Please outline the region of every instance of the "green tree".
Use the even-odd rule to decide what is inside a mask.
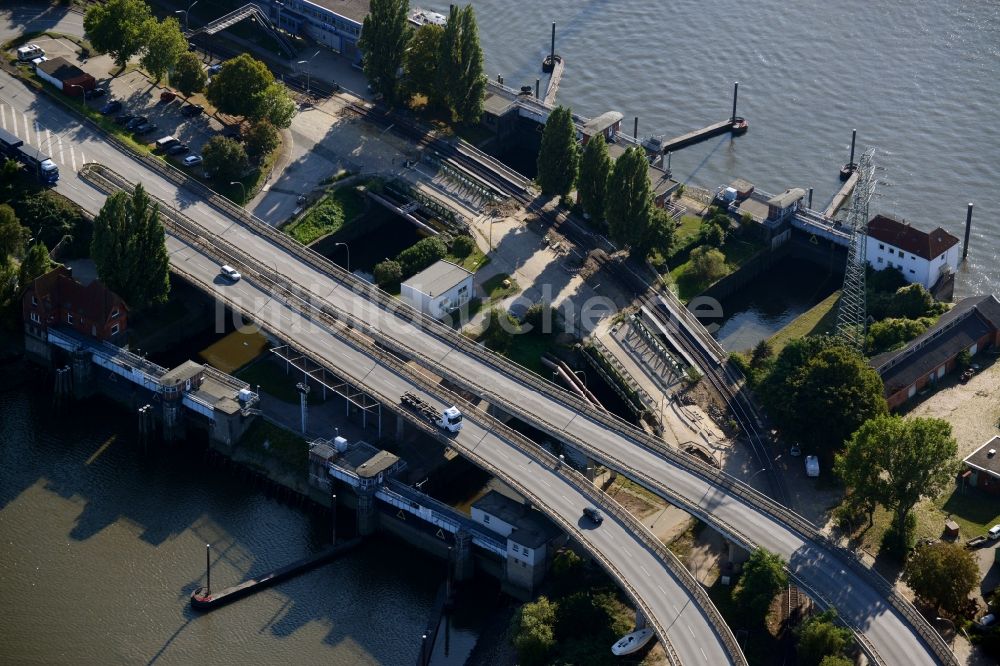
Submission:
[[[207,74],[196,54],[185,50],[178,58],[170,78],[171,84],[186,98],[197,92],[204,91],[208,79]]]
[[[438,59],[438,70],[440,74],[444,99],[455,119],[470,124],[477,122],[481,116],[486,83],[483,71],[483,58],[480,46],[474,11],[470,5],[463,8],[452,5],[441,37]]]
[[[905,537],[909,513],[921,499],[935,497],[951,484],[958,467],[956,441],[952,435],[950,424],[940,419],[930,418],[904,419],[898,416],[880,415],[864,422],[850,440],[842,456],[838,456],[835,471],[849,488],[858,488],[864,493],[873,495],[878,502],[894,513],[893,522],[900,537]],[[895,552],[906,551],[897,546]],[[864,463],[869,469],[861,468]]]
[[[787,438],[809,444],[812,449],[829,461],[835,453],[843,448],[845,442],[865,421],[887,413],[881,378],[859,353],[829,336],[806,337],[793,341],[782,350],[768,376],[763,382],[759,395],[772,419]]]
[[[228,182],[240,178],[245,172],[247,161],[247,155],[243,146],[235,140],[219,135],[214,135],[206,142],[202,149],[202,155],[206,171],[221,181]]]
[[[546,596],[541,596],[536,602],[523,604],[517,611],[512,619],[511,628],[514,644],[517,649],[521,665],[532,666],[546,664],[550,654],[556,646],[554,631],[557,606],[548,600]]]
[[[674,243],[675,224],[667,211],[658,207],[652,207],[651,212],[650,224],[646,237],[638,247],[648,251],[654,249],[665,255],[669,253]]]
[[[575,135],[576,131],[570,110],[561,106],[551,112],[543,130],[537,162],[537,180],[544,194],[566,196],[572,189],[576,179],[579,160],[579,153]]]
[[[726,258],[724,254],[717,249],[706,246],[699,246],[690,252],[688,272],[696,281],[709,283],[714,282],[727,274]]]
[[[920,284],[910,284],[897,290],[888,308],[887,316],[915,319],[926,315],[933,311],[934,300],[929,291]]]
[[[0,267],[6,267],[10,261],[10,257],[20,258],[24,252],[24,247],[27,242],[30,233],[28,229],[21,225],[13,209],[8,204],[0,204]]]
[[[118,67],[123,68],[132,57],[139,54],[145,49],[150,38],[151,25],[154,23],[149,6],[142,0],[108,0],[104,3],[90,5],[86,12],[84,19],[85,36],[98,52],[111,55]]]
[[[132,194],[121,190],[108,197],[94,221],[94,231],[91,247],[91,255],[95,263],[98,275],[107,287],[121,296],[133,310],[139,311],[157,303],[164,302],[169,292],[169,263],[158,205],[153,202],[139,183]]]
[[[213,77],[207,88],[206,97],[216,108],[224,113],[246,117],[255,116],[262,107],[261,97],[275,81],[273,75],[264,63],[244,53],[225,62],[218,74]]]
[[[276,149],[281,143],[280,135],[276,128],[271,123],[266,120],[260,120],[251,124],[244,136],[244,143],[247,154],[253,157],[265,155]]]
[[[256,103],[252,112],[246,116],[252,120],[266,120],[276,127],[281,128],[288,128],[297,110],[295,102],[282,84],[276,82],[271,84],[255,96]]]
[[[907,563],[904,575],[906,581],[918,596],[933,604],[938,612],[942,607],[953,615],[958,613],[966,602],[970,593],[979,583],[980,577],[976,559],[971,552],[959,545],[945,542],[937,542],[917,549]]]
[[[866,343],[871,354],[875,354],[898,348],[926,331],[933,324],[933,320],[925,316],[919,319],[890,318],[872,323],[868,330]]]
[[[181,55],[188,52],[187,40],[182,33],[179,23],[176,18],[169,16],[158,22],[154,19],[150,19],[146,29],[148,42],[145,51],[140,60],[141,66],[154,76],[156,84],[176,66]]]
[[[589,140],[584,148],[580,164],[577,188],[581,206],[586,213],[596,222],[604,221],[608,183],[612,169],[612,163],[603,134],[597,134]],[[574,144],[575,142],[575,127],[574,129]]]
[[[625,247],[639,247],[647,237],[652,219],[652,191],[648,173],[648,162],[643,149],[634,146],[629,148],[616,160],[609,180],[606,209],[606,217],[611,238],[617,245]]]
[[[0,164],[0,182],[7,184],[13,183],[19,174],[21,169],[21,164],[17,161],[11,158],[4,158]]]
[[[25,198],[19,205],[23,218],[30,221],[29,226],[32,235],[51,248],[63,243],[60,248],[61,256],[68,257],[86,256],[89,251],[91,224],[82,214],[79,208],[69,200],[48,190],[43,190]],[[71,243],[62,242],[70,235]]]
[[[453,240],[451,246],[450,251],[454,256],[462,258],[468,257],[476,248],[476,244],[473,238],[467,235],[458,235]]]
[[[460,121],[469,125],[478,123],[482,114],[486,83],[483,67],[483,55],[479,40],[478,29],[474,10],[471,4],[461,9],[461,27],[459,45],[460,68],[454,96],[455,114]]]
[[[520,332],[520,326],[514,317],[499,307],[494,307],[488,311],[483,330],[478,340],[491,349],[500,353],[504,353],[509,350],[513,340],[513,336]]]
[[[373,270],[375,282],[384,289],[394,291],[398,288],[403,276],[402,268],[398,262],[393,260],[386,260],[375,265]]]
[[[396,259],[401,265],[404,276],[411,276],[444,258],[447,254],[447,247],[439,237],[429,237],[423,239],[400,253]]]
[[[751,553],[749,558],[744,564],[742,573],[733,591],[733,599],[743,611],[748,621],[763,623],[770,605],[775,595],[788,584],[788,580],[784,562],[779,555],[760,548]]]
[[[796,649],[799,663],[803,666],[819,666],[828,657],[840,657],[852,638],[851,630],[836,624],[837,612],[832,609],[809,618],[796,630],[797,644]]]
[[[821,660],[819,666],[854,666],[855,662],[847,657],[840,656],[828,655]]]
[[[51,262],[49,256],[49,251],[43,242],[37,241],[30,246],[20,266],[18,282],[22,291],[36,278],[48,272],[51,267]]]
[[[770,362],[774,355],[774,347],[768,339],[763,339],[754,347],[751,353],[751,364],[756,368],[760,368],[764,367]]]
[[[404,58],[404,88],[408,96],[419,94],[426,96],[429,109],[444,108],[444,103],[440,75],[437,65],[444,28],[435,24],[425,24],[416,29],[411,36]]]
[[[699,238],[702,243],[717,248],[721,248],[725,240],[726,235],[723,226],[717,223],[713,218],[702,223],[699,230]]]
[[[381,93],[389,104],[395,104],[398,100],[399,86],[398,73],[404,62],[404,57],[411,31],[408,20],[409,8],[409,0],[371,0],[369,12],[364,21],[358,46],[362,52],[364,72],[375,91]]]

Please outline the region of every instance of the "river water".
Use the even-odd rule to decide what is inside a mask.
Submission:
[[[204,583],[205,543],[212,543],[212,586],[222,588],[316,552],[329,542],[329,521],[267,497],[216,470],[203,468],[201,454],[183,447],[148,458],[135,451],[132,417],[106,401],[89,401],[54,419],[47,390],[28,389],[0,394],[0,605],[5,609],[0,628],[0,663],[76,663],[337,664],[414,664],[435,595],[445,573],[442,562],[395,541],[376,539],[336,562],[204,616],[191,613],[186,600],[191,591]],[[452,648],[470,649],[477,630],[460,621],[451,631]]]
[[[681,151],[673,158],[673,172],[684,181],[711,188],[740,176],[773,193],[792,186],[815,187],[814,207],[824,208],[839,187],[838,170],[848,159],[852,127],[858,129],[859,147],[874,146],[882,187],[872,209],[898,215],[925,229],[940,225],[961,239],[967,202],[976,202],[971,257],[957,284],[957,295],[994,291],[1000,283],[998,235],[1000,219],[990,204],[1000,181],[1000,133],[995,128],[994,109],[1000,90],[1000,5],[994,0],[931,1],[861,0],[788,2],[723,0],[627,0],[550,0],[546,2],[474,0],[489,77],[502,73],[508,86],[534,85],[543,56],[549,51],[550,22],[557,22],[556,50],[567,60],[558,100],[587,116],[615,109],[625,114],[624,130],[632,132],[632,116],[640,116],[639,135],[678,135],[729,116],[733,81],[740,81],[739,112],[751,122],[749,134],[735,140],[724,136]],[[421,3],[424,8],[447,12],[448,2]]]

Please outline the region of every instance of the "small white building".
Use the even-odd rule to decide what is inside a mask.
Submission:
[[[401,297],[403,301],[426,314],[438,320],[469,301],[473,293],[473,274],[462,267],[447,261],[441,260],[405,281],[401,285]]]
[[[878,271],[892,266],[898,268],[908,282],[920,284],[930,291],[943,278],[955,272],[959,259],[959,239],[939,227],[928,233],[915,228],[907,223],[886,215],[877,215],[868,223],[867,262]]]
[[[530,597],[543,578],[555,551],[566,539],[560,530],[540,512],[502,494],[493,489],[471,506],[471,518],[507,540],[507,551],[505,567],[506,579],[505,589],[517,595],[525,593]]]

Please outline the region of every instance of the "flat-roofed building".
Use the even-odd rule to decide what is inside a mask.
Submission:
[[[258,4],[265,6],[269,17],[281,30],[293,34],[307,36],[319,43],[343,55],[356,63],[360,63],[361,53],[357,45],[364,20],[369,12],[370,0],[261,0]]]
[[[473,274],[462,267],[447,261],[441,260],[401,283],[401,299],[415,308],[432,317],[440,319],[469,301],[473,293]]]

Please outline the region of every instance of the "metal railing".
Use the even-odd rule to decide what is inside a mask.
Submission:
[[[436,321],[396,301],[373,285],[347,273],[322,256],[306,248],[205,187],[200,186],[212,194],[210,202],[322,273],[350,287],[358,294],[381,305],[385,310],[448,343],[453,347],[498,369],[538,393],[603,426],[627,442],[644,448],[685,471],[745,502],[757,510],[798,533],[801,538],[817,543],[837,555],[881,592],[903,617],[907,619],[943,663],[956,664],[955,656],[941,637],[910,603],[900,596],[888,582],[858,559],[854,553],[840,547],[821,534],[812,523],[721,471],[689,456],[684,456],[616,416],[593,409],[590,405],[522,367],[485,349]],[[512,414],[539,426],[550,435],[567,442],[628,476],[645,477],[642,473],[547,421],[543,416],[501,396],[490,394],[490,401]],[[371,335],[371,339],[390,349],[397,349],[423,366],[444,376],[461,388],[483,396],[484,390],[474,379],[449,371],[448,367],[359,320],[348,313],[338,312],[337,316]],[[656,493],[661,491],[726,533],[733,529],[713,515],[702,511],[685,498],[677,497],[658,482]],[[296,285],[295,289],[315,301],[313,294]],[[111,171],[100,165],[104,172]]]
[[[681,562],[637,520],[579,473],[558,461],[554,455],[483,412],[478,406],[432,382],[411,367],[384,345],[378,345],[360,333],[369,327],[340,313],[330,313],[327,306],[314,304],[312,296],[271,268],[220,238],[209,239],[201,234],[197,224],[156,197],[150,197],[159,203],[165,226],[171,233],[217,261],[232,262],[244,270],[244,276],[308,319],[322,323],[334,334],[439,400],[462,406],[465,417],[553,471],[560,466],[559,474],[599,505],[618,518],[662,563],[699,602],[736,664],[746,663],[731,632],[701,586]],[[663,625],[627,579],[604,554],[586,542],[578,528],[554,513],[548,514],[569,533],[574,535],[619,583],[637,606],[652,622],[675,664],[681,663],[669,642]],[[108,193],[133,188],[128,180],[105,167],[90,163],[81,168],[81,175]],[[407,410],[399,408],[397,398],[383,395],[368,387],[370,394],[428,434],[451,447],[457,443]],[[469,458],[516,489],[542,509],[546,505],[518,481],[468,449],[458,447]],[[325,359],[322,354],[313,351],[308,354],[314,362],[337,369],[337,374],[347,374],[347,369],[332,359]],[[224,294],[213,290],[213,295],[234,310],[256,317]],[[196,284],[201,281],[181,265],[172,264],[171,268]],[[257,321],[259,325],[280,339],[285,334],[265,321]],[[350,378],[359,384],[365,378]]]

